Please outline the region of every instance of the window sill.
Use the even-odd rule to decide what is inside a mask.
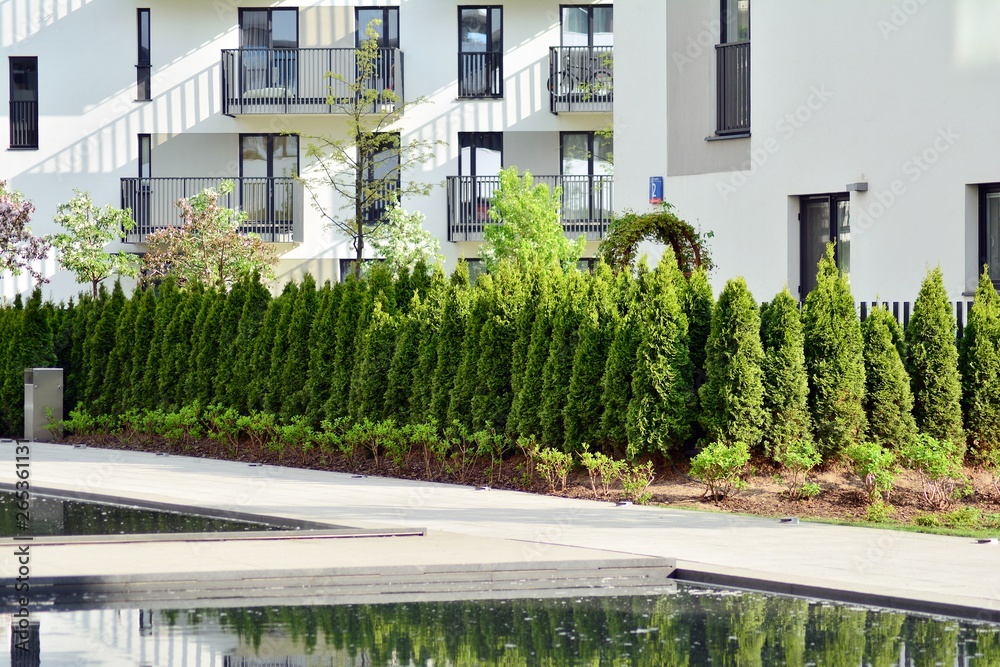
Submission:
[[[38,146],[11,146],[6,150],[11,151],[35,151],[39,150]]]
[[[714,141],[720,141],[738,139],[751,138],[751,132],[747,132],[745,133],[734,134],[720,135],[714,135],[705,137],[705,141],[711,142]]]

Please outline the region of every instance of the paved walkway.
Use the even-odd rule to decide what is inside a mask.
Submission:
[[[31,483],[37,487],[278,516],[364,528],[425,528],[454,535],[517,541],[517,546],[469,541],[464,548],[485,558],[515,553],[524,561],[566,557],[565,546],[612,553],[677,558],[679,569],[761,578],[799,586],[822,587],[981,609],[995,619],[1000,612],[1000,548],[970,539],[818,524],[782,525],[771,519],[635,506],[617,507],[607,503],[449,485],[286,468],[191,458],[35,443],[31,447]],[[0,445],[0,483],[14,482],[13,445]],[[10,558],[3,558],[1,574],[11,572]],[[418,557],[432,561],[439,556],[424,552]]]

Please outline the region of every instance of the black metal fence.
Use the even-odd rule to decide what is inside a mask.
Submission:
[[[716,45],[717,61],[717,134],[721,135],[746,133],[750,131],[750,41]]]
[[[549,62],[549,75],[547,86],[550,96],[550,111],[554,113],[580,111],[585,112],[609,112],[613,110],[613,47],[550,47]]]
[[[10,148],[38,148],[38,101],[10,101]]]
[[[503,97],[503,52],[458,52],[458,97],[495,98]]]
[[[564,231],[571,236],[583,234],[590,240],[598,240],[604,237],[612,220],[613,204],[613,175],[576,175],[544,176],[532,175],[536,184],[545,184],[552,190],[559,186],[562,190],[561,201],[561,215]],[[489,211],[494,193],[499,187],[499,176],[451,176],[447,178],[448,202],[448,241],[482,241],[485,226],[492,222]]]
[[[351,89],[358,81],[358,56],[356,48],[309,48],[287,49],[247,48],[222,50],[223,113],[227,115],[296,113],[301,114],[331,114],[344,112],[344,107],[354,103],[355,96]],[[389,90],[375,104],[393,105],[403,101],[403,53],[396,48],[380,48],[375,63],[375,71],[365,88],[382,93]]]
[[[879,302],[860,302],[860,315],[862,322],[867,318],[871,310],[881,305],[886,307],[900,325],[904,327],[908,326],[911,318],[913,302]],[[958,339],[963,336],[964,330],[973,301],[969,300],[964,300],[951,303],[955,313]]]
[[[298,200],[295,181],[291,178],[244,177],[239,178],[195,177],[121,178],[121,207],[130,209],[136,224],[123,240],[130,243],[144,243],[150,234],[165,228],[182,224],[181,212],[176,204],[179,199],[192,196],[207,188],[218,188],[224,180],[234,181],[234,190],[220,197],[219,205],[240,210],[247,214],[247,220],[239,231],[258,235],[264,240],[270,242],[291,242],[296,240],[296,224],[301,204]]]

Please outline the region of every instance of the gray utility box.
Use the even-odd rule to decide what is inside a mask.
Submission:
[[[26,368],[24,372],[24,436],[27,441],[50,442],[54,439],[54,434],[44,427],[50,423],[46,412],[51,410],[51,420],[56,421],[63,421],[63,368]]]

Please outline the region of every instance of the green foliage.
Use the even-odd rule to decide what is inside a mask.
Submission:
[[[876,307],[862,324],[866,383],[866,388],[864,404],[869,423],[869,437],[883,445],[895,448],[901,447],[916,435],[916,426],[912,414],[913,400],[908,376],[892,338],[892,325],[896,320],[885,307]]]
[[[871,523],[884,523],[890,520],[893,512],[892,506],[886,501],[878,497],[868,505],[866,509],[865,520]]]
[[[42,303],[41,290],[36,287],[23,307],[7,310],[7,325],[5,333],[10,338],[0,338],[0,350],[7,347],[2,366],[3,374],[0,380],[0,432],[16,437],[23,437],[24,417],[23,372],[25,368],[53,366],[56,360],[53,335]]]
[[[689,330],[689,352],[695,375],[696,387],[700,387],[705,379],[706,346],[711,332],[713,312],[715,301],[705,268],[699,267],[693,271],[685,282],[685,288],[681,290],[682,308],[688,320]]]
[[[151,409],[159,405],[159,376],[163,352],[163,343],[168,329],[182,303],[182,298],[173,280],[165,280],[158,288],[159,295],[154,300],[153,321],[150,329],[146,355],[144,360],[141,355],[136,359],[133,375],[135,393],[132,407],[143,409]],[[155,290],[146,290],[152,295]],[[139,325],[137,321],[137,334]]]
[[[943,508],[951,504],[956,487],[966,482],[962,467],[963,447],[947,440],[939,440],[927,434],[920,434],[903,445],[900,449],[900,456],[906,467],[916,472],[921,480],[923,496],[933,508]]]
[[[761,308],[761,339],[764,352],[763,373],[764,444],[767,454],[777,459],[790,444],[811,439],[812,434],[808,405],[808,375],[806,370],[802,324],[796,301],[786,288]]]
[[[253,283],[260,285],[259,281],[252,277],[244,277],[235,283],[229,293],[225,295],[224,302],[221,310],[218,334],[218,355],[214,362],[205,364],[205,370],[209,371],[213,365],[216,370],[210,384],[213,391],[211,397],[207,394],[199,400],[206,405],[218,401],[225,401],[228,395],[233,392],[233,376],[237,371],[235,366],[240,355],[238,345],[239,325],[248,295],[254,288]]]
[[[647,452],[661,452],[665,454],[681,445],[690,434],[694,415],[693,374],[688,350],[687,321],[678,302],[672,276],[677,269],[673,257],[667,252],[647,281],[647,288],[641,304],[640,336],[632,382],[632,395],[627,412],[628,458]]]
[[[936,268],[928,272],[914,305],[912,317],[905,331],[908,370],[910,375],[914,404],[913,410],[917,428],[922,432],[942,440],[947,440],[960,445],[963,455],[965,442],[962,424],[961,397],[961,380],[958,369],[958,353],[956,343],[956,325],[940,268]]]
[[[566,430],[564,412],[572,378],[574,357],[579,341],[579,329],[584,316],[587,303],[586,279],[580,272],[573,270],[567,273],[560,286],[558,302],[553,314],[553,323],[548,355],[542,371],[542,389],[539,402],[542,443],[551,446],[562,446],[566,440]]]
[[[235,407],[243,414],[251,409],[251,398],[255,393],[260,372],[256,355],[263,350],[258,349],[260,336],[269,329],[267,318],[270,311],[271,294],[257,279],[250,279],[246,287],[246,294],[237,329],[233,367],[227,378],[223,379],[217,378],[216,387],[222,400],[227,404]]]
[[[960,343],[960,365],[963,391],[962,396],[963,414],[969,442],[977,453],[984,452],[1000,451],[1000,299],[989,275],[988,268],[984,268]]]
[[[394,317],[385,311],[382,302],[376,301],[365,330],[361,338],[351,382],[350,399],[348,408],[350,416],[356,420],[367,418],[376,421],[381,421],[385,414],[385,390],[394,352],[397,329],[397,323]]]
[[[346,284],[346,292],[342,298],[337,316],[335,350],[330,391],[324,410],[327,418],[331,420],[348,415],[352,370],[356,360],[356,355],[359,341],[363,332],[362,320],[368,299],[367,282],[350,278]]]
[[[642,241],[652,241],[671,248],[678,267],[687,275],[699,268],[710,271],[712,264],[706,240],[712,237],[712,233],[701,233],[688,223],[675,215],[670,204],[664,203],[658,211],[642,214],[629,210],[614,218],[607,235],[600,245],[599,254],[607,264],[617,271],[630,269],[635,265],[637,248]]]
[[[224,321],[224,312],[228,295],[210,290],[207,298],[203,303],[203,320],[195,325],[198,336],[192,339],[192,354],[194,358],[194,366],[189,370],[188,391],[185,401],[196,400],[203,405],[210,403],[214,399],[215,393],[214,381],[218,372],[218,363],[222,350],[220,337]]]
[[[338,283],[331,287],[328,282],[317,294],[316,314],[309,335],[308,348],[309,352],[308,375],[304,389],[306,405],[305,414],[309,423],[315,427],[319,425],[325,416],[325,405],[330,394],[336,349],[336,323],[341,300],[347,290],[345,283]]]
[[[492,276],[486,274],[478,279],[471,295],[471,306],[468,318],[465,321],[465,330],[462,340],[460,362],[455,370],[454,380],[447,411],[448,423],[457,422],[467,429],[472,429],[471,415],[472,401],[478,382],[478,367],[480,355],[481,332],[490,317],[495,306],[496,296]],[[455,354],[457,347],[443,351],[447,354]],[[441,349],[439,346],[439,362]]]
[[[860,326],[847,278],[839,272],[834,257],[833,244],[828,244],[825,256],[819,262],[816,287],[807,296],[803,313],[804,349],[809,381],[809,403],[816,441],[824,457],[832,456],[862,439],[865,433],[866,421],[863,405],[865,384],[863,346]]]
[[[547,278],[539,279],[537,297],[526,304],[526,310],[533,312],[523,369],[520,373],[510,415],[510,431],[519,435],[540,438],[542,433],[540,402],[544,381],[544,369],[547,361],[552,340],[552,329],[555,316],[554,309],[562,281],[565,277],[560,269],[544,273]],[[525,334],[527,323],[522,323],[521,337]],[[515,379],[512,375],[512,387]]]
[[[300,289],[298,285],[289,283],[279,298],[272,302],[278,313],[274,328],[270,333],[270,339],[263,339],[259,342],[265,348],[259,377],[261,399],[264,411],[280,415],[283,402],[288,397],[283,391],[283,382],[290,341],[290,329]]]
[[[423,227],[425,216],[419,212],[408,213],[398,205],[390,207],[387,214],[388,221],[369,236],[369,240],[376,257],[383,258],[393,275],[398,277],[403,273],[414,270],[419,263],[430,264],[443,262],[444,258],[440,253],[440,242],[438,237]]]
[[[484,231],[484,242],[480,250],[480,257],[488,271],[493,272],[501,262],[512,262],[524,273],[536,265],[547,266],[561,265],[564,269],[574,266],[584,251],[586,239],[582,234],[572,242],[565,236],[560,214],[562,197],[560,187],[551,192],[546,184],[535,184],[529,171],[520,176],[515,166],[499,171],[499,185],[492,197],[489,214],[492,222],[486,225]]]
[[[761,323],[756,303],[742,278],[727,281],[716,306],[707,343],[705,364],[706,380],[700,391],[702,410],[701,421],[711,441],[740,442],[753,449],[761,440],[764,420],[763,399],[764,392],[762,364],[764,356],[760,335]]]
[[[558,484],[560,490],[565,491],[568,475],[574,465],[573,454],[563,452],[555,448],[540,448],[535,450],[535,469],[547,483],[551,492],[555,492]]]
[[[447,290],[440,271],[436,271],[431,283],[431,287],[426,291],[426,308],[420,323],[420,328],[417,334],[418,356],[410,394],[410,410],[409,423],[416,424],[427,422],[431,417],[431,408],[434,378],[438,360],[438,345]]]
[[[287,352],[280,378],[280,390],[283,396],[280,415],[287,421],[306,412],[310,398],[306,390],[306,382],[308,378],[311,358],[310,342],[312,339],[311,332],[316,316],[318,297],[314,278],[307,272],[301,283],[290,315],[286,339]]]
[[[899,471],[896,454],[892,451],[885,448],[879,443],[871,441],[864,441],[850,445],[844,449],[843,453],[847,460],[851,462],[854,471],[861,481],[870,504],[883,500],[887,501],[894,486],[895,478]]]
[[[750,457],[749,445],[738,441],[730,443],[718,440],[703,448],[691,461],[690,474],[705,485],[704,497],[714,500],[720,500],[730,495],[733,491],[746,487],[742,477]]]
[[[601,387],[603,410],[601,425],[602,441],[621,448],[628,442],[627,415],[632,396],[632,385],[637,353],[641,339],[641,318],[637,298],[637,285],[629,279],[628,283],[620,284],[617,291],[621,294],[621,314],[615,321],[612,339],[607,358]]]
[[[119,281],[116,282],[111,295],[96,314],[98,318],[92,328],[88,327],[90,334],[84,348],[84,359],[87,375],[86,388],[82,397],[85,406],[92,407],[100,400],[106,388],[105,381],[105,371],[115,346],[118,321],[125,304],[125,297]]]
[[[99,208],[94,205],[88,192],[74,190],[75,196],[68,202],[57,206],[55,222],[66,231],[47,236],[46,240],[58,251],[57,259],[61,267],[75,274],[78,283],[91,282],[93,299],[98,297],[98,284],[113,274],[134,278],[138,276],[141,260],[137,255],[123,252],[113,253],[106,252],[106,246],[121,239],[123,232],[131,231],[136,225],[129,210],[115,208],[109,205]]]
[[[619,474],[623,494],[626,500],[641,505],[647,504],[653,495],[647,490],[655,478],[652,461],[647,461],[643,464],[623,462]]]
[[[506,428],[513,400],[511,385],[512,350],[516,340],[516,323],[523,305],[523,284],[519,275],[509,266],[501,266],[494,277],[496,289],[492,299],[492,306],[479,334],[479,350],[476,388],[470,404],[472,424],[478,429],[488,424],[502,433]]]
[[[391,417],[402,423],[406,422],[411,412],[410,397],[419,358],[420,333],[428,316],[428,309],[415,293],[407,315],[401,316],[393,354],[389,368],[385,393],[384,413],[386,417]]]
[[[600,451],[590,452],[588,443],[582,443],[579,454],[580,461],[588,473],[591,486],[595,499],[609,498],[611,493],[611,485],[620,478],[623,470],[627,463],[621,460],[616,460]]]
[[[811,470],[821,462],[821,456],[811,441],[807,439],[800,439],[787,442],[778,452],[775,458],[785,469],[790,475],[786,481],[788,497],[796,499],[809,496],[806,489],[806,477]]]
[[[93,403],[95,411],[102,414],[115,414],[123,412],[121,400],[129,378],[128,363],[130,359],[135,328],[135,321],[141,293],[135,293],[132,298],[124,301],[122,309],[116,323],[114,341],[104,365],[102,383],[99,391]]]
[[[157,377],[157,405],[161,407],[173,406],[177,404],[179,390],[183,385],[186,376],[191,350],[190,334],[202,305],[203,289],[199,284],[182,294],[176,307],[176,313],[165,329],[160,352],[160,364]]]

